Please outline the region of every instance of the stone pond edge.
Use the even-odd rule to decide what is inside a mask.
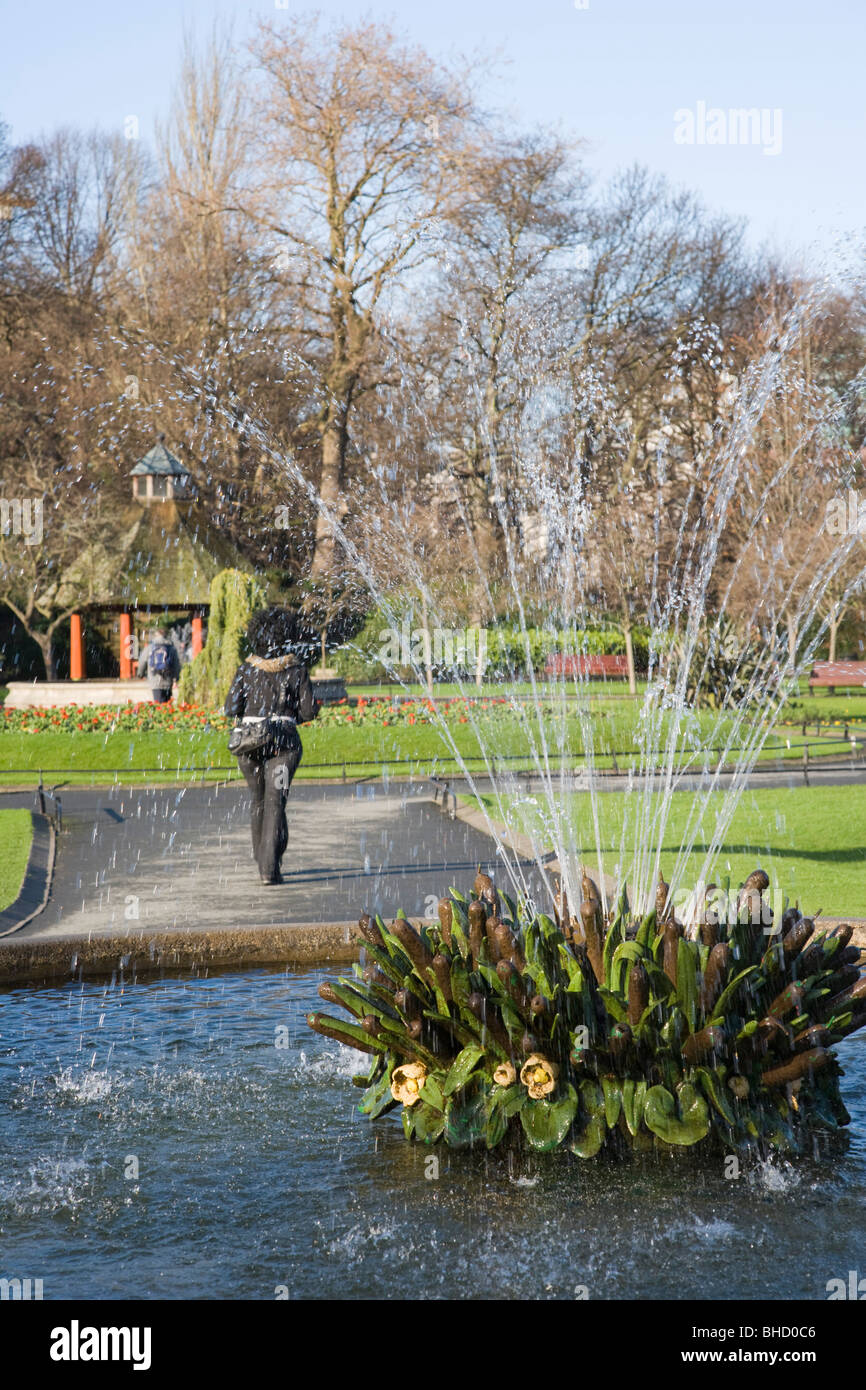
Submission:
[[[212,930],[207,928],[137,931],[109,936],[56,935],[15,939],[13,934],[42,911],[49,894],[56,847],[54,830],[47,818],[33,811],[34,839],[22,891],[15,903],[0,916],[0,985],[24,985],[122,973],[126,980],[136,976],[193,969],[234,969],[273,965],[301,966],[328,963],[341,964],[355,960],[361,938],[356,922],[286,924],[275,926]],[[536,860],[529,838],[512,830],[481,811],[458,801],[455,811],[456,817],[493,838],[496,834],[511,849],[526,859]],[[853,943],[866,950],[866,919],[821,917],[822,926],[846,920],[854,926]],[[5,918],[18,907],[21,919],[4,927]],[[545,860],[545,868],[555,873],[559,867],[555,860]],[[612,892],[613,882],[606,875],[605,891]]]

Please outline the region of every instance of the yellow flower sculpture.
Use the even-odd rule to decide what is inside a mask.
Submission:
[[[422,1063],[414,1062],[396,1067],[392,1073],[390,1089],[392,1097],[406,1106],[412,1106],[418,1101],[420,1090],[427,1075],[427,1069]]]
[[[511,1062],[507,1062],[499,1064],[493,1074],[493,1079],[496,1084],[503,1087],[509,1086],[515,1083],[517,1076],[515,1068]]]
[[[532,1054],[521,1069],[520,1078],[521,1083],[527,1087],[530,1098],[536,1100],[544,1098],[555,1089],[559,1069],[558,1065],[539,1054]]]

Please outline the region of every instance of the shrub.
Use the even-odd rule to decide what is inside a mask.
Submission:
[[[759,671],[758,659],[748,643],[740,638],[732,622],[722,615],[714,625],[704,627],[699,635],[690,659],[686,694],[687,702],[697,708],[721,709],[726,708],[738,708],[755,702],[758,693],[752,685]],[[673,649],[677,660],[681,662],[687,658],[683,641],[677,641]]]
[[[487,661],[484,677],[489,680],[525,678],[527,669],[527,651],[533,671],[542,672],[549,657],[559,651],[580,652],[592,655],[625,653],[625,641],[622,631],[616,627],[607,625],[568,631],[532,625],[523,630],[516,624],[502,623],[487,629]],[[339,673],[347,680],[358,682],[384,680],[395,675],[410,681],[416,677],[413,665],[385,661],[379,656],[383,643],[382,633],[393,626],[392,616],[378,607],[369,613],[363,627],[351,643],[341,646],[331,658]],[[648,663],[649,635],[648,630],[635,628],[632,632],[636,669],[645,670]],[[451,667],[436,662],[434,653],[434,674],[438,680],[451,680],[457,675],[471,678],[474,673],[473,661]],[[421,626],[417,613],[407,606],[399,620],[407,623],[411,634]]]
[[[218,707],[224,703],[237,667],[246,655],[244,633],[252,613],[266,602],[266,590],[258,579],[238,570],[226,569],[215,575],[210,587],[210,610],[207,641],[198,656],[182,670],[178,686],[178,700],[183,703]]]

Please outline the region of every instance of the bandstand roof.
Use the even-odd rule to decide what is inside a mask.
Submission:
[[[147,454],[137,462],[131,471],[130,476],[160,475],[165,476],[188,476],[190,470],[184,467],[180,462],[165,446],[164,437],[160,436],[157,442]]]
[[[132,501],[113,516],[111,524],[86,548],[58,586],[56,601],[65,606],[72,602],[81,607],[156,607],[175,608],[200,607],[208,604],[210,583],[218,572],[229,567],[252,573],[252,567],[192,493],[182,497],[166,497],[146,502]],[[131,471],[132,476],[154,475],[189,476],[190,472],[170,453],[162,437]]]

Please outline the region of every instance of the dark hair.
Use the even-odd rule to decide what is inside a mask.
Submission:
[[[302,636],[301,624],[296,611],[276,605],[253,613],[246,630],[246,638],[252,653],[258,656],[265,657],[285,654],[300,645]]]

